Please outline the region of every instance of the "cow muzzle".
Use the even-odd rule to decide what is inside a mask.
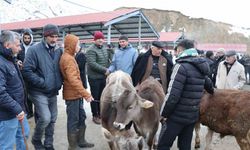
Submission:
[[[116,129],[121,130],[125,129],[125,127],[126,125],[122,123],[114,122],[113,121],[113,125]]]

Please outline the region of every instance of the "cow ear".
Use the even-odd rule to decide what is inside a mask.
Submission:
[[[145,109],[152,107],[153,107],[154,103],[145,99],[139,99],[139,105],[143,108],[147,108]]]

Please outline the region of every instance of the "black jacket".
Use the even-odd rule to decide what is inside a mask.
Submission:
[[[200,101],[203,94],[204,87],[208,92],[213,93],[213,88],[212,83],[208,76],[210,69],[208,64],[204,58],[197,57],[193,57],[189,56],[190,57],[185,57],[178,59],[176,64],[174,67],[173,71],[169,85],[168,93],[165,100],[162,110],[161,115],[176,122],[186,124],[194,123],[198,120],[199,116],[199,111]]]
[[[80,75],[82,83],[85,89],[87,89],[87,85],[86,72],[86,64],[87,60],[85,55],[84,53],[80,51],[80,52],[77,53],[75,57],[76,60],[80,71]]]
[[[7,49],[3,47],[2,43],[0,43],[0,121],[12,119],[16,117],[21,111],[25,111],[25,92],[24,83],[21,74],[17,65],[15,62],[15,60],[12,56],[12,54],[11,49]]]
[[[140,83],[146,71],[149,56],[153,55],[152,54],[151,50],[149,50],[144,54],[140,55],[137,59],[135,65],[131,74],[132,79],[133,83],[134,87],[135,86],[139,83]],[[173,64],[171,55],[164,51],[162,51],[161,55],[166,58],[167,62],[167,73],[166,71],[167,83],[167,87],[170,80],[170,77],[172,72]]]

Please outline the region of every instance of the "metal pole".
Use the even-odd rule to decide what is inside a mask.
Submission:
[[[139,45],[137,46],[141,47],[141,15],[139,15],[139,22],[138,31],[138,35]]]
[[[108,26],[107,40],[107,44],[110,44],[111,42],[111,25]]]

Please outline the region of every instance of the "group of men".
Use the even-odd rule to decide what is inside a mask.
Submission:
[[[172,56],[162,49],[166,46],[158,41],[154,41],[149,49],[146,53],[139,55],[137,50],[133,48],[129,41],[127,36],[122,35],[119,39],[118,47],[115,51],[109,50],[104,46],[104,34],[100,31],[94,32],[94,42],[86,51],[86,56],[81,50],[79,37],[71,34],[66,35],[64,39],[64,50],[56,45],[59,35],[59,30],[57,26],[52,24],[48,24],[43,27],[43,38],[38,44],[33,44],[33,39],[31,29],[24,30],[21,38],[18,33],[10,31],[2,31],[0,38],[0,149],[12,149],[15,143],[18,150],[25,150],[24,138],[22,134],[22,126],[24,128],[26,139],[29,134],[29,126],[26,119],[34,115],[36,124],[32,138],[32,143],[36,149],[54,150],[53,141],[54,129],[57,117],[57,98],[58,92],[63,84],[63,99],[65,99],[67,118],[67,134],[69,146],[68,149],[73,150],[78,147],[93,147],[95,144],[89,143],[85,140],[86,123],[85,122],[86,116],[83,106],[83,97],[87,102],[91,102],[92,119],[94,123],[100,124],[100,98],[106,83],[106,77],[114,71],[121,70],[131,75],[134,86],[138,85],[150,76],[152,76],[160,82],[166,94],[165,100],[161,110],[162,121],[168,127],[162,131],[158,146],[159,150],[169,150],[178,135],[178,147],[181,149],[191,149],[192,134],[195,122],[199,119],[199,105],[203,90],[206,89],[209,93],[213,94],[213,85],[209,77],[210,69],[206,59],[200,57],[195,47],[194,41],[186,39],[181,41],[176,47],[176,64],[174,65],[172,60]],[[219,64],[217,74],[217,87],[239,89],[243,86],[245,77],[242,73],[242,67],[233,56],[237,55],[234,50],[226,53],[226,59]],[[87,65],[87,75],[91,93],[87,91],[85,68],[85,62]],[[35,105],[35,112],[33,112],[32,103]],[[44,135],[44,141],[41,140]],[[21,47],[20,41],[23,43]]]

